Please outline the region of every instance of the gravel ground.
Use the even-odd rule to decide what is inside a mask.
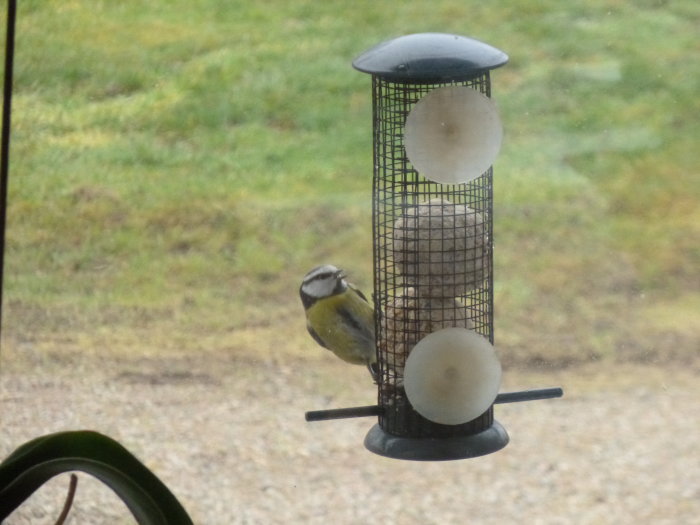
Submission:
[[[311,423],[304,422],[305,410],[370,404],[375,396],[362,370],[329,360],[313,367],[275,363],[245,363],[213,358],[208,360],[176,359],[169,361],[108,361],[79,369],[51,364],[52,374],[9,366],[0,374],[0,409],[2,413],[1,458],[36,434],[87,427],[113,436],[144,461],[173,490],[197,524],[362,523],[424,524],[478,523],[579,524],[700,524],[700,386],[693,370],[635,366],[574,368],[543,373],[506,371],[504,390],[561,385],[566,391],[563,399],[497,406],[496,417],[507,428],[512,442],[502,451],[482,458],[438,463],[408,462],[384,458],[368,452],[361,443],[374,422],[371,418]],[[105,524],[134,523],[124,505],[105,486],[82,474],[69,524]],[[61,508],[68,484],[67,475],[50,481],[6,521],[6,525],[53,523]]]

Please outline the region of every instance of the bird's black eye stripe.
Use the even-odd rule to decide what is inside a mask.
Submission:
[[[313,273],[313,272],[306,277],[305,282],[309,283],[315,281],[329,279],[334,277],[335,272],[327,270],[317,273]]]

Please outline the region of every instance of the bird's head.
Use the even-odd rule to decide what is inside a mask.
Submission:
[[[347,288],[347,283],[345,280],[345,273],[341,269],[329,264],[325,264],[317,267],[308,272],[303,279],[300,289],[300,295],[305,307],[309,306],[319,299],[344,292]]]

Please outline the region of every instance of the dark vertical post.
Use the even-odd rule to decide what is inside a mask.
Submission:
[[[0,335],[2,334],[3,310],[4,265],[8,183],[9,175],[9,153],[11,122],[11,104],[13,77],[15,27],[16,23],[16,0],[8,0],[4,73],[3,96],[2,131],[0,139]]]

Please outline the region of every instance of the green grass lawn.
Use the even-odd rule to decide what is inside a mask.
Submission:
[[[697,149],[700,65],[696,59],[700,8],[695,0],[626,2],[608,1],[390,2],[232,1],[228,0],[74,1],[24,0],[19,7],[6,274],[4,337],[9,358],[24,342],[56,352],[97,348],[129,353],[219,350],[255,355],[320,356],[306,336],[296,290],[304,271],[323,261],[344,266],[365,290],[371,287],[371,78],[352,69],[351,60],[373,44],[399,35],[427,31],[451,32],[481,39],[509,53],[510,63],[492,74],[493,91],[507,133],[495,166],[496,334],[505,362],[566,364],[591,359],[692,360],[699,345],[700,154]]]

